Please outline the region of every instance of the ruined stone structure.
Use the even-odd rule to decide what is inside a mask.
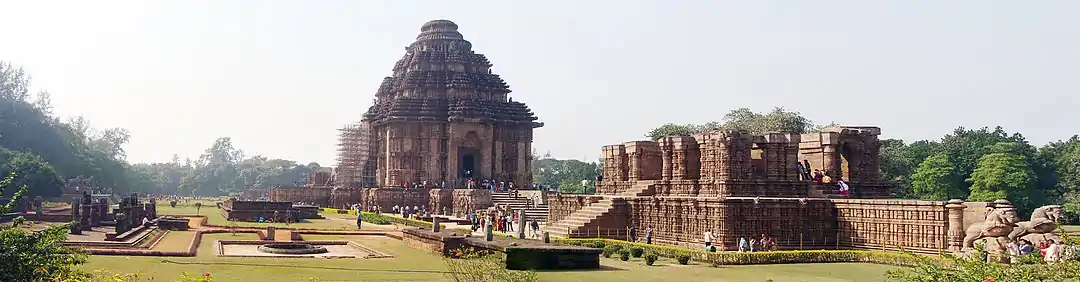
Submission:
[[[667,137],[657,141],[636,141],[603,147],[604,179],[598,186],[598,196],[558,196],[550,199],[549,224],[545,229],[555,236],[627,238],[626,227],[634,227],[637,238],[643,238],[646,228],[653,228],[653,242],[660,244],[699,247],[707,230],[715,235],[714,244],[729,250],[735,249],[739,238],[758,238],[762,235],[772,237],[782,249],[860,248],[893,249],[900,247],[917,252],[934,253],[944,250],[959,251],[966,227],[971,221],[965,219],[965,207],[981,205],[984,209],[989,203],[944,202],[888,199],[890,187],[879,179],[879,129],[875,127],[832,127],[818,133],[802,134],[778,133],[756,136],[741,132],[718,132],[689,136]],[[840,196],[838,183],[818,184],[802,179],[796,171],[796,162],[809,161],[812,170],[818,169],[833,177],[841,177],[850,188],[850,195]]]
[[[408,184],[426,181],[433,183],[445,182],[457,188],[467,177],[512,181],[520,186],[531,184],[531,148],[533,129],[543,126],[525,104],[510,99],[508,85],[496,74],[491,71],[492,65],[485,56],[472,50],[472,44],[464,39],[455,23],[445,20],[434,20],[424,24],[416,40],[406,48],[406,53],[393,67],[392,76],[386,77],[376,93],[375,102],[364,115],[362,122],[368,127],[369,154],[376,157],[376,177],[374,187],[402,187]]]
[[[378,188],[346,188],[342,187],[334,189],[331,196],[332,200],[331,207],[346,208],[354,204],[360,204],[366,207],[378,206],[384,212],[390,212],[394,206],[408,206],[427,207],[433,214],[460,216],[464,216],[472,212],[491,206],[491,190],[477,189],[438,189],[412,188],[408,189],[392,187]]]
[[[327,206],[330,202],[330,193],[335,182],[331,173],[323,171],[314,171],[309,172],[308,181],[303,187],[274,187],[267,189],[268,200],[273,202],[310,203],[319,206]]]
[[[227,220],[234,221],[246,221],[253,222],[261,218],[268,221],[273,220],[279,222],[284,222],[288,216],[294,221],[296,220],[310,218],[321,218],[315,206],[297,206],[290,202],[260,201],[243,201],[234,199],[230,199],[220,204],[220,210],[222,214]]]

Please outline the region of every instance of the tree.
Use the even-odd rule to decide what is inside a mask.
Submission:
[[[29,231],[20,226],[23,219],[19,218],[10,226],[0,226],[0,270],[0,281],[50,281],[81,274],[76,267],[86,261],[87,255],[73,248],[64,246],[67,236],[68,225],[51,226],[39,231]],[[14,204],[18,202],[27,189],[26,185],[22,185],[13,193],[15,197],[5,205],[0,205],[0,214],[5,214],[11,211]],[[11,173],[0,181],[0,193],[13,189],[18,181],[15,173]]]
[[[59,196],[62,192],[62,183],[51,165],[35,155],[28,153],[15,152],[0,147],[0,172],[10,172],[24,176],[12,179],[14,187],[31,187],[28,191],[28,196],[32,197],[41,196],[52,197]]]
[[[724,116],[722,124],[714,121],[698,125],[692,124],[681,125],[669,123],[649,131],[645,136],[655,141],[668,136],[690,136],[696,134],[721,130],[731,130],[746,131],[752,134],[761,134],[775,132],[805,133],[819,129],[808,119],[804,117],[798,112],[788,111],[781,107],[777,107],[767,114],[756,113],[747,108],[740,108],[731,111]]]
[[[966,181],[971,184],[971,192],[967,201],[991,201],[999,199],[1007,199],[1021,211],[1026,211],[1033,207],[1032,197],[1035,183],[1034,173],[1027,160],[1022,154],[1024,150],[1023,144],[1012,142],[1002,142],[986,147],[988,153],[979,158],[975,170]]]
[[[917,141],[910,144],[905,144],[903,140],[895,139],[884,139],[880,155],[880,168],[882,179],[889,182],[894,185],[893,196],[899,198],[919,198],[914,193],[912,186],[909,179],[923,161],[937,150],[940,146],[938,143],[930,141]]]
[[[954,165],[948,158],[948,156],[942,153],[938,153],[927,158],[922,162],[911,176],[911,184],[915,197],[926,200],[947,200],[954,197],[962,197],[962,193],[956,185],[958,177]]]
[[[594,181],[596,177],[601,171],[599,163],[571,159],[565,160],[554,159],[548,154],[537,158],[534,153],[533,162],[533,183],[556,188],[563,192],[570,193],[578,193],[585,192],[581,183],[582,180]]]

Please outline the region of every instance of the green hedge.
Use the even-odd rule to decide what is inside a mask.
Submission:
[[[363,216],[362,221],[367,222],[378,225],[387,225],[392,224],[393,221],[385,216],[378,214],[366,212],[362,212]]]
[[[554,239],[558,242],[580,246],[603,244],[607,246],[618,246],[622,249],[629,249],[633,247],[638,247],[662,257],[676,258],[682,255],[689,256],[690,260],[720,265],[780,264],[789,263],[821,263],[844,262],[861,262],[905,266],[914,266],[918,261],[918,255],[904,253],[858,250],[805,250],[783,251],[753,252],[708,252],[677,247],[652,245],[611,239]]]

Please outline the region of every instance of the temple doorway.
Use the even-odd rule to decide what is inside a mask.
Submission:
[[[458,148],[458,167],[459,169],[458,176],[466,179],[479,177],[480,173],[479,172],[480,150],[475,148]]]

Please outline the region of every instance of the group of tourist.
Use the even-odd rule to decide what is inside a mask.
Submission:
[[[522,211],[514,211],[504,204],[499,206],[490,208],[484,211],[479,211],[471,213],[469,217],[471,224],[471,228],[474,232],[486,227],[490,219],[493,231],[504,232],[515,232],[515,224],[520,223]],[[540,225],[538,220],[534,218],[528,222],[531,233],[528,235],[532,238],[538,238]]]
[[[847,183],[845,183],[842,177],[835,177],[835,180],[828,171],[824,172],[818,169],[812,169],[809,161],[804,159],[802,162],[796,162],[796,172],[799,176],[800,180],[805,181],[811,181],[818,184],[830,184],[835,183],[839,188],[839,194],[846,196],[850,193],[850,188]]]
[[[518,187],[517,188],[513,181],[506,181],[484,180],[480,180],[479,183],[476,179],[470,178],[464,181],[465,187],[469,189],[484,189],[489,190],[493,192],[507,192],[516,191]]]
[[[1061,240],[1057,239],[1048,239],[1044,240],[1037,246],[1030,241],[1022,238],[1019,242],[1008,242],[1006,247],[1011,259],[1011,263],[1020,263],[1020,257],[1036,254],[1046,263],[1053,263],[1071,260],[1076,260],[1080,250],[1077,246],[1068,244]]]
[[[763,234],[759,239],[751,238],[748,239],[745,237],[740,238],[738,242],[738,252],[752,252],[767,251],[771,251],[776,249],[777,245],[774,239]]]
[[[744,237],[739,238],[737,242],[738,252],[751,252],[772,251],[777,249],[777,243],[773,238],[766,235],[762,234],[760,238]],[[704,234],[704,250],[708,252],[717,252],[717,247],[712,243],[715,238],[713,232],[707,230]],[[651,227],[647,232],[648,240],[651,241]]]
[[[418,219],[422,216],[430,215],[426,205],[422,206],[415,206],[410,207],[406,205],[400,207],[395,205],[392,209],[394,214],[400,214],[403,218],[410,219]]]

